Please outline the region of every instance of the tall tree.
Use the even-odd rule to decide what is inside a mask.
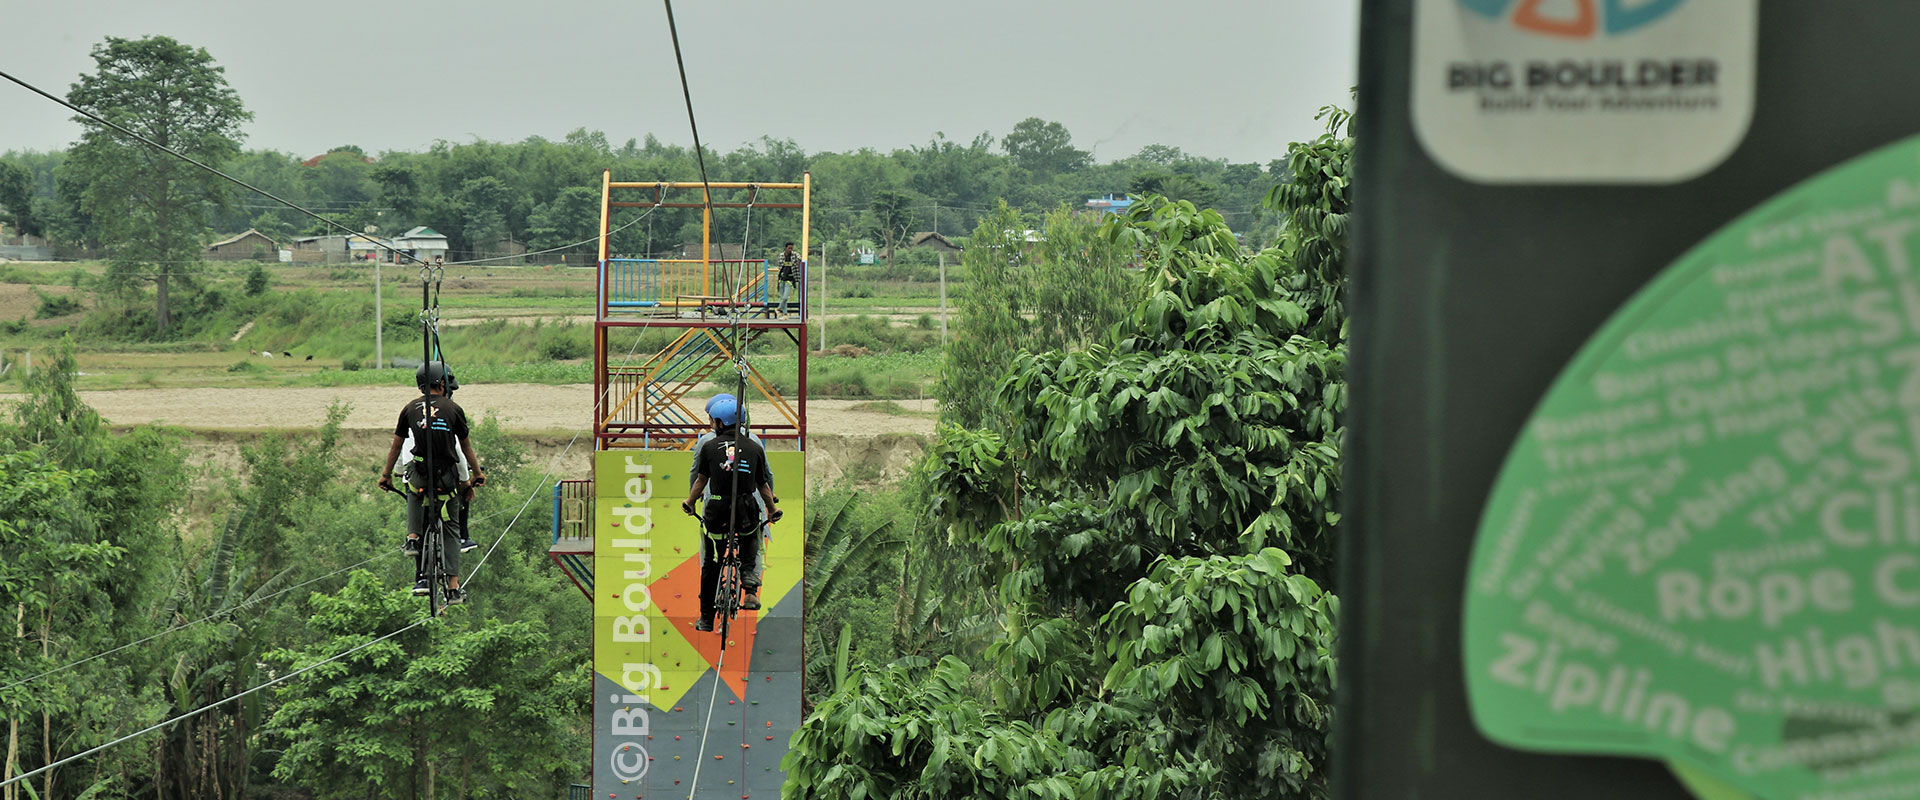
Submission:
[[[874,236],[880,240],[885,250],[885,258],[889,264],[893,263],[893,255],[895,247],[904,243],[918,220],[913,197],[908,193],[890,190],[881,190],[872,195],[869,206],[869,226]]]
[[[1083,168],[1090,163],[1090,153],[1073,148],[1069,131],[1058,122],[1042,120],[1036,117],[1030,117],[1016,124],[1010,133],[1002,139],[1002,145],[1018,166],[1040,175],[1050,175]]]
[[[83,208],[100,224],[113,257],[108,281],[123,288],[152,282],[156,293],[156,326],[163,334],[172,323],[169,301],[170,279],[178,276],[189,280],[200,260],[209,204],[225,201],[225,186],[217,176],[80,118],[88,127],[74,147],[66,167],[84,177]],[[252,117],[208,52],[162,35],[138,39],[110,37],[91,51],[97,70],[82,76],[67,95],[70,102],[174,150],[209,164],[224,164],[239,153],[240,124]]]

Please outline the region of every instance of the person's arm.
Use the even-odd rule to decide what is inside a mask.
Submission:
[[[485,476],[478,461],[469,437],[462,437],[460,440],[461,448],[473,475],[470,485],[475,486],[485,485]]]
[[[392,475],[394,467],[403,443],[403,437],[397,435],[393,438],[378,479],[376,484],[385,489],[392,489]]]
[[[690,515],[694,514],[695,505],[707,487],[708,477],[703,474],[698,474],[695,479],[688,497],[682,504],[683,511]]]

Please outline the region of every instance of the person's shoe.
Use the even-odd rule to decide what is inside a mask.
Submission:
[[[430,584],[426,579],[417,580],[411,593],[415,596],[424,596],[430,593]]]
[[[740,608],[744,610],[757,610],[761,608],[761,603],[758,591],[747,591],[744,596]]]
[[[409,557],[416,557],[420,555],[419,540],[417,536],[410,536],[406,538],[403,547],[403,554]]]
[[[696,621],[694,626],[695,630],[701,632],[711,632],[713,629],[713,620],[709,617],[702,617]]]
[[[453,588],[448,590],[447,595],[447,606],[463,604],[467,593],[462,589]]]
[[[479,547],[478,543],[470,539],[463,538],[460,543],[460,552],[465,553],[469,552]]]

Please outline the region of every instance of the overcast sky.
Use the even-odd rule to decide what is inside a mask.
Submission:
[[[842,0],[683,0],[674,6],[703,142],[726,151],[766,135],[793,140],[806,150],[890,149],[925,143],[937,130],[963,142],[986,130],[997,139],[1029,115],[1062,122],[1101,161],[1123,157],[1150,143],[1172,144],[1196,155],[1262,163],[1284,154],[1286,143],[1318,135],[1315,108],[1347,102],[1356,77],[1357,0],[972,0],[961,2]],[[436,140],[557,138],[578,127],[602,130],[614,144],[653,133],[665,142],[691,143],[662,4],[658,2],[338,0],[314,4],[231,0],[22,0],[8,4],[0,68],[60,96],[92,65],[88,51],[106,36],[168,35],[209,50],[253,115],[244,146],[312,155],[349,142],[371,151],[422,149]],[[79,132],[64,108],[0,81],[0,150],[64,148]]]

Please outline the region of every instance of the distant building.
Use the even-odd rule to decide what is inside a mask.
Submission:
[[[1125,213],[1136,200],[1124,193],[1110,193],[1104,196],[1088,199],[1085,203],[1086,208],[1102,215]]]
[[[252,228],[245,232],[224,240],[208,245],[207,260],[235,261],[240,260],[273,260],[279,248],[276,241]]]
[[[911,248],[925,247],[934,249],[940,252],[959,253],[963,248],[946,237],[936,232],[921,232],[913,235],[910,239],[907,246]]]
[[[436,256],[444,257],[448,251],[447,237],[425,226],[418,226],[395,238],[391,244],[393,248],[407,253],[425,262],[432,262]]]
[[[323,235],[293,238],[291,246],[293,263],[338,263],[348,261],[352,255],[348,246],[349,237],[344,235]]]

